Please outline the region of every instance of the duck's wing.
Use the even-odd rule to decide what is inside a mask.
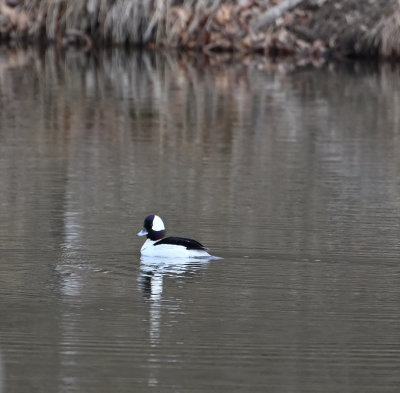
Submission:
[[[154,246],[165,244],[175,245],[182,246],[186,247],[186,249],[191,250],[207,250],[207,248],[205,247],[200,243],[192,239],[187,238],[175,237],[166,237],[154,243]]]

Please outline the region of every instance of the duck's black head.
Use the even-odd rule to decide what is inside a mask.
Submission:
[[[136,235],[141,236],[147,236],[147,238],[154,241],[159,240],[165,237],[166,229],[165,231],[165,226],[162,220],[159,216],[155,215],[148,215],[144,221],[143,229]]]

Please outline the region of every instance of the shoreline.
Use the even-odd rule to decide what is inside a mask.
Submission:
[[[230,53],[250,54],[255,53],[274,58],[291,56],[306,59],[321,59],[355,57],[375,59],[391,59],[400,57],[400,2],[396,0],[376,0],[372,2],[360,2],[356,0],[276,0],[268,2],[241,0],[228,2],[208,0],[200,3],[193,0],[174,1],[167,4],[165,0],[137,1],[84,0],[77,2],[70,0],[55,2],[51,0],[0,0],[0,40],[2,44],[14,47],[35,45],[65,47],[75,46],[87,50],[98,47],[143,47],[149,49],[169,49],[198,52],[209,54],[225,52]]]

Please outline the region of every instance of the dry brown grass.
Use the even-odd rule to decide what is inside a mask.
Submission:
[[[78,1],[68,0],[21,0],[21,4],[14,8],[7,6],[4,0],[0,0],[5,22],[1,30],[3,38],[24,38],[31,41],[55,42],[64,46],[75,44],[82,44],[89,47],[96,44],[159,46],[207,51],[276,52],[291,53],[302,50],[308,46],[285,30],[286,19],[281,18],[274,24],[263,31],[251,27],[265,11],[286,1],[278,0],[264,1],[242,0],[235,1],[213,0],[82,0]]]
[[[43,39],[60,42],[66,44],[81,40],[85,42],[92,41],[119,45],[123,44],[142,45],[151,42],[157,44],[174,44],[178,42],[176,34],[183,22],[180,18],[176,18],[173,10],[177,0],[82,0],[78,1],[68,0],[24,0],[16,7],[10,7],[4,1],[0,1],[0,13],[4,16],[0,30],[3,36],[23,36],[31,40]],[[221,0],[184,0],[178,2],[183,10],[193,10],[191,17],[192,24],[198,22],[196,18],[207,10],[217,7]]]
[[[303,57],[324,57],[329,51],[346,56],[365,56],[400,57],[400,0],[377,0],[366,2],[354,0],[182,0],[22,0],[14,2],[16,6],[4,0],[0,0],[0,40],[17,43],[22,40],[43,43],[53,42],[60,46],[79,45],[89,48],[95,45],[119,45],[175,48],[213,52],[218,51],[247,53],[254,52],[277,55],[299,55]]]
[[[388,58],[400,58],[400,0],[398,0],[389,14],[381,19],[374,29],[369,33],[370,46],[376,50],[381,57]]]

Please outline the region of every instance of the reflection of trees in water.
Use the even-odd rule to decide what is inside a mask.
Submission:
[[[220,57],[178,57],[153,53],[101,52],[91,54],[67,52],[63,55],[49,49],[42,58],[32,51],[14,53],[0,59],[0,103],[8,115],[0,119],[1,139],[8,147],[0,160],[11,167],[2,177],[0,196],[5,201],[16,199],[16,204],[7,203],[18,219],[13,224],[31,221],[36,209],[25,210],[27,194],[40,209],[41,203],[53,205],[50,210],[61,211],[71,198],[77,208],[78,224],[86,226],[93,220],[107,219],[111,226],[116,228],[125,247],[129,247],[131,229],[121,212],[115,212],[111,206],[122,204],[130,216],[150,210],[164,211],[171,226],[189,234],[198,217],[221,230],[220,246],[229,246],[230,239],[240,237],[242,245],[253,247],[272,237],[272,251],[285,250],[288,238],[299,248],[313,249],[330,244],[333,250],[337,245],[336,240],[326,236],[327,228],[345,232],[347,241],[357,243],[361,240],[353,223],[358,217],[369,220],[369,207],[384,197],[389,210],[396,209],[397,191],[387,179],[397,176],[396,139],[395,131],[399,126],[398,91],[392,88],[399,76],[387,65],[375,70],[352,67],[348,70],[326,69],[322,70],[292,69],[290,64],[275,64],[261,58],[242,58],[239,62],[227,55]],[[65,190],[29,173],[52,170],[66,175],[55,177]],[[47,218],[55,234],[64,225],[52,215]],[[9,147],[16,135],[5,131],[11,128],[18,129],[18,135],[24,142]],[[212,230],[202,240],[213,246]],[[188,217],[183,224],[177,221],[177,212]],[[52,188],[44,199],[35,197]],[[25,179],[24,184],[14,184],[15,179]],[[15,230],[32,231],[27,225]],[[26,157],[24,162],[17,159],[22,153]],[[84,231],[94,243],[96,238]]]

